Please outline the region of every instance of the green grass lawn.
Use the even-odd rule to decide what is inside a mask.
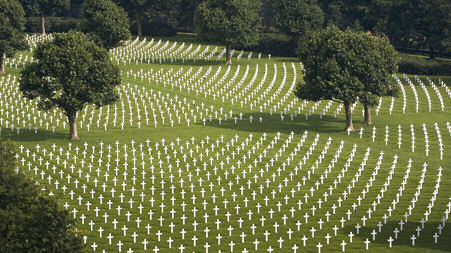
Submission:
[[[128,252],[220,252],[313,252],[317,252],[320,243],[322,252],[341,252],[344,240],[346,253],[366,251],[366,240],[370,252],[449,252],[450,225],[446,218],[451,208],[450,163],[451,125],[451,89],[438,83],[439,78],[449,84],[447,77],[429,77],[435,84],[430,86],[426,78],[398,75],[404,91],[396,98],[382,98],[373,111],[373,125],[363,125],[362,104],[356,103],[353,114],[355,133],[344,132],[344,111],[340,104],[327,101],[317,103],[299,100],[293,96],[294,85],[302,79],[302,64],[296,59],[260,56],[255,51],[249,59],[246,51],[238,61],[239,50],[235,52],[232,67],[224,65],[224,57],[218,57],[224,47],[197,43],[190,39],[147,38],[111,51],[111,58],[121,66],[123,83],[119,90],[121,100],[116,104],[99,110],[90,106],[78,114],[79,142],[67,141],[68,129],[65,116],[58,110],[40,112],[33,102],[23,99],[18,89],[18,75],[25,58],[29,61],[32,53],[22,52],[7,64],[7,75],[0,77],[0,136],[16,143],[18,155],[18,169],[39,183],[43,190],[57,197],[75,220],[89,247],[97,252]],[[394,239],[390,249],[388,239]],[[433,237],[437,233],[437,244]]]

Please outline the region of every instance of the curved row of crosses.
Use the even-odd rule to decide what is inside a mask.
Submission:
[[[441,186],[443,169],[410,159],[403,159],[364,147],[306,132],[301,135],[261,135],[235,136],[229,139],[222,137],[218,138],[161,140],[155,143],[148,140],[143,142],[83,144],[77,145],[20,147],[19,169],[32,176],[50,194],[62,197],[65,207],[79,223],[78,229],[86,231],[87,237],[83,239],[95,250],[124,251],[130,249],[134,252],[169,249],[182,252],[203,248],[207,251],[211,245],[225,252],[251,250],[258,252],[276,250],[288,252],[315,247],[323,250],[349,247],[363,249],[381,246],[391,246],[401,243],[401,238],[411,237],[412,247],[433,242],[446,244],[447,240],[440,237],[451,210],[451,188]],[[427,223],[433,217],[443,219],[438,225]],[[431,152],[438,152],[438,147],[431,147]],[[413,173],[419,181],[410,179]]]
[[[399,98],[380,98],[374,109],[377,120],[384,121],[373,126],[357,127],[357,131],[339,134],[317,133],[313,129],[299,133],[280,133],[218,134],[211,138],[203,134],[187,139],[169,136],[160,139],[116,141],[89,140],[85,143],[49,144],[25,143],[18,147],[17,169],[31,176],[47,194],[58,196],[77,223],[77,229],[84,235],[83,240],[95,252],[295,252],[363,251],[398,247],[407,251],[427,249],[447,249],[448,217],[451,210],[451,186],[446,183],[450,163],[451,123],[446,116],[450,113],[451,91],[442,80],[404,76],[393,76],[401,90]],[[234,52],[234,57],[241,59],[231,66],[211,64],[225,56],[222,47],[166,41],[155,39],[137,39],[110,51],[112,60],[121,65],[123,82],[118,88],[119,100],[116,104],[97,109],[89,105],[78,114],[78,127],[83,131],[100,130],[107,131],[133,128],[143,131],[159,128],[232,125],[265,126],[272,124],[315,122],[344,116],[342,104],[330,101],[309,102],[298,99],[292,94],[304,68],[300,62],[273,61],[251,53]],[[39,135],[44,130],[56,132],[68,131],[67,120],[60,110],[40,111],[35,102],[24,99],[19,90],[20,79],[16,70],[34,59],[27,52],[5,62],[12,74],[0,78],[0,136]],[[28,36],[30,51],[34,50],[39,41],[53,39],[49,37]],[[363,115],[363,108],[359,102],[352,106],[355,119]],[[402,122],[390,122],[391,115],[406,117]]]
[[[117,90],[120,98],[117,104],[97,109],[93,106],[88,106],[78,114],[80,128],[89,130],[95,128],[102,129],[132,127],[140,128],[144,126],[155,127],[181,125],[203,124],[210,123],[220,124],[227,121],[237,122],[243,120],[249,124],[261,122],[279,112],[281,120],[308,120],[314,112],[319,112],[320,119],[326,114],[339,118],[343,105],[330,101],[321,101],[316,103],[298,100],[292,93],[296,82],[296,75],[287,81],[288,64],[282,63],[283,75],[278,73],[278,66],[274,64],[273,69],[268,71],[269,65],[265,64],[263,75],[260,80],[259,68],[257,64],[253,74],[248,65],[244,74],[240,77],[240,66],[235,68],[235,73],[230,78],[230,66],[225,71],[218,66],[215,72],[212,67],[195,70],[189,68],[185,73],[182,67],[177,71],[171,68],[166,72],[162,70],[135,73],[128,71],[125,75],[148,80],[153,83],[146,85],[139,81],[125,83]],[[0,127],[18,132],[22,129],[27,129],[37,133],[39,128],[54,131],[59,128],[68,129],[67,120],[61,111],[57,109],[47,112],[38,110],[35,101],[28,101],[20,95],[17,76],[8,75],[0,80]],[[449,111],[447,105],[451,99],[451,91],[442,80],[439,86],[429,79],[430,85],[426,85],[418,77],[416,86],[408,77],[404,75],[404,79],[409,86],[405,85],[396,77],[402,89],[400,98],[381,98],[375,109],[376,115],[392,114],[395,110],[402,113],[435,112]],[[291,63],[291,70],[296,73],[296,64]],[[360,108],[363,115],[363,108],[356,103],[352,108]],[[268,112],[267,116],[256,116],[263,112]],[[283,76],[282,81],[276,77]],[[158,80],[164,80],[162,85]],[[191,96],[194,92],[198,96]]]

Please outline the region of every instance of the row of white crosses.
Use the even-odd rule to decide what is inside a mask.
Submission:
[[[241,108],[245,105],[243,103],[247,104],[248,101],[251,101],[251,96],[257,95],[260,90],[265,87],[266,80],[268,76],[268,64],[265,64],[264,73],[263,71],[263,76],[260,80],[256,80],[259,73],[259,65],[256,65],[254,74],[252,78],[243,89],[239,90],[242,84],[240,84],[240,87],[234,88],[232,89],[232,93],[229,95],[233,95],[231,101],[233,105],[236,100],[236,102],[240,101]],[[265,88],[270,90],[273,86],[277,78],[277,64],[273,64],[274,72],[272,80],[270,84]],[[260,112],[263,112],[263,107],[260,105]],[[255,86],[253,86],[255,82],[259,83]],[[244,97],[244,99],[241,98]]]
[[[421,87],[426,95],[426,96],[428,103],[429,108],[429,112],[431,112],[432,108],[431,98],[427,88],[420,79],[416,76],[415,75],[415,80],[419,83],[420,87]]]
[[[381,167],[382,162],[384,153],[382,151],[377,162],[376,166],[372,175],[368,180],[364,188],[357,198],[351,198],[348,200],[357,200],[357,204],[355,201],[352,205],[353,212],[348,209],[346,213],[347,218],[346,220],[343,216],[340,220],[341,226],[343,229],[345,222],[350,220],[352,215],[357,215],[357,210],[360,209],[360,205],[365,206],[366,198],[367,194],[370,194],[373,184],[374,180],[375,181]],[[373,200],[372,205],[371,203],[372,208],[369,208],[365,213],[361,219],[356,219],[362,221],[363,227],[365,227],[368,220],[372,218],[372,213],[376,211],[377,206],[381,203],[381,201],[384,197],[384,193],[386,192],[392,178],[392,174],[397,162],[397,157],[395,156],[392,168],[384,184],[385,189],[381,189],[381,193],[377,197],[377,201]],[[362,227],[357,222],[356,229],[356,234],[351,232],[348,234],[349,242],[343,241],[339,244],[344,252],[347,244],[353,243],[353,237],[359,234]],[[369,149],[367,150],[364,161],[361,166],[359,170],[360,175],[361,175],[368,159]],[[335,236],[339,228],[336,224],[333,228],[334,234]],[[368,238],[365,242],[365,249],[368,250],[369,244]],[[330,237],[328,233],[325,238],[328,245]],[[369,203],[366,205],[369,205],[371,200],[368,200]],[[358,177],[355,181],[359,182],[358,181]],[[350,188],[348,184],[348,189]],[[318,247],[320,244],[318,242]],[[365,216],[368,215],[368,218]],[[354,180],[353,185],[354,186]]]
[[[273,105],[270,109],[271,113],[279,108],[284,104],[285,107],[282,111],[285,113],[289,112],[291,108],[294,108],[297,101],[297,99],[293,97],[291,102],[283,104],[285,101],[291,94],[294,87],[295,82],[294,81],[283,97],[276,100],[276,96],[284,86],[284,81],[286,77],[286,70],[284,65],[284,77],[282,80],[282,85],[279,86],[274,95],[265,102],[264,97],[271,92],[273,82],[269,85],[265,92],[262,93],[257,99],[253,99],[254,95],[258,93],[253,89],[245,88],[244,93],[248,90],[253,90],[244,100],[244,104],[250,103],[251,110],[259,103],[260,110],[266,109],[269,104],[273,103]],[[153,51],[163,50],[168,53],[174,51],[183,51],[176,48],[176,43],[172,43],[172,45],[167,41],[163,44],[161,40],[156,43],[152,39],[150,42],[146,42],[146,38],[140,42],[138,38],[134,41],[130,41],[123,47],[112,50],[113,58],[119,55],[127,55],[131,54],[136,51],[140,52],[148,50]],[[208,90],[207,94],[211,94],[215,92],[214,97],[218,96],[223,93],[226,89],[221,85],[217,83],[212,90]],[[442,109],[444,109],[444,103],[439,91],[435,85],[431,80],[432,84],[431,85],[437,94],[441,102]],[[403,76],[407,81],[414,91],[416,102],[417,100],[416,106],[418,110],[418,97],[414,87],[406,75]],[[406,97],[404,88],[400,82],[400,80],[395,76],[401,86],[401,90],[403,91],[403,97],[404,101],[403,108],[403,112],[405,112],[406,106]],[[145,77],[142,70],[135,75],[134,74],[134,78],[141,78],[143,81]],[[231,89],[224,98],[224,95],[221,100],[225,101],[227,100],[228,96],[234,95]],[[164,80],[166,76],[160,76],[158,80],[163,83],[164,87],[168,81]],[[180,68],[176,74],[169,79],[176,78],[181,76]],[[246,80],[247,75],[244,75],[240,80],[239,84],[244,83],[244,80]],[[390,113],[392,112],[394,103],[394,98],[392,98],[392,102],[390,106]],[[334,115],[336,117],[342,107],[338,106]],[[234,82],[229,81],[227,84],[231,87],[235,87]],[[241,98],[242,91],[237,98],[235,94],[235,100],[239,100],[243,101]],[[425,89],[425,93],[429,99],[428,101],[430,101],[427,90],[424,85],[421,86]],[[177,79],[175,86],[178,82],[182,83],[184,79]],[[377,115],[378,113],[382,100],[381,98],[377,110]],[[298,113],[294,112],[295,118],[299,112],[300,107],[298,107]],[[226,75],[220,80],[223,80],[228,76]],[[330,106],[326,106],[325,108],[327,111]],[[421,80],[417,78],[421,85],[422,84]],[[257,91],[261,86],[260,84],[257,88]],[[296,73],[296,69],[294,68],[294,73]],[[220,86],[222,90],[218,91]],[[254,77],[251,81],[255,81]],[[199,92],[199,88],[195,91]],[[151,77],[148,77],[150,82]],[[234,73],[237,75],[238,71]],[[256,76],[257,72],[253,75]],[[277,79],[273,78],[273,81]],[[170,84],[174,86],[174,83]],[[322,118],[322,112],[320,116]],[[277,72],[274,77],[276,77]],[[238,90],[234,88],[233,90]],[[126,73],[129,75],[129,72]],[[443,81],[442,84],[443,87]]]
[[[168,94],[164,94],[143,88],[139,89],[137,85],[124,84],[119,87],[118,91],[120,98],[118,103],[97,109],[93,106],[87,106],[78,115],[79,122],[78,123],[80,128],[89,130],[95,127],[103,129],[106,131],[109,126],[117,127],[134,126],[139,128],[144,125],[157,126],[162,124],[165,125],[184,124],[188,125],[203,122],[203,124],[214,119],[219,120],[219,125],[223,121],[233,117],[233,111],[227,111],[222,107],[215,110],[214,106],[208,106],[202,103],[198,105],[194,99],[191,103],[185,98],[179,98],[177,95],[173,97]],[[19,132],[21,128],[27,128],[37,133],[37,128],[43,128],[54,131],[59,127],[66,128],[67,120],[61,110],[55,109],[49,112],[42,112],[37,108],[36,101],[31,101],[22,97],[19,90],[18,79],[14,76],[9,75],[3,77],[0,83],[1,87],[1,96],[0,103],[3,107],[0,110],[0,127],[10,128]]]
[[[444,141],[443,141],[439,125],[437,122],[434,122],[434,126],[438,142],[436,147],[438,148],[436,154],[438,154],[441,160],[443,160],[444,150]],[[426,123],[422,123],[422,127],[424,135],[425,155],[428,157],[431,150],[430,147],[429,137]],[[410,149],[413,154],[415,151],[416,145],[415,126],[412,124],[410,124],[410,129],[411,142]],[[397,140],[398,149],[401,149],[403,137],[402,139],[402,126],[398,124],[397,131],[398,129]],[[390,127],[386,124],[385,129],[384,140],[386,147],[389,143],[390,131]],[[373,143],[376,142],[377,134],[377,130],[376,126],[373,126],[370,137]],[[362,126],[358,132],[360,139],[362,139],[364,134],[364,129]],[[451,132],[451,126],[448,121],[446,124],[447,129]]]
[[[31,35],[27,34],[26,33],[25,38],[29,46],[31,53],[36,48],[38,44],[43,42],[46,41],[53,40],[54,36],[51,34],[44,34],[46,35],[39,34],[35,34]]]
[[[441,111],[444,111],[445,109],[445,107],[442,95],[441,94],[439,89],[431,79],[427,77],[427,80],[429,84],[432,87],[436,94],[439,99],[441,108]]]
[[[447,85],[439,79],[439,83],[442,82],[439,86],[435,85],[435,84],[431,79],[427,77],[426,79],[431,87],[434,91],[438,99],[439,99],[441,111],[445,111],[445,103],[440,91],[439,87],[443,87],[448,94],[449,89]],[[425,86],[422,80],[416,76],[414,78],[415,80],[420,86],[423,90],[426,96],[428,102],[429,110],[430,112],[432,109],[432,105],[431,98],[428,91],[426,84]],[[416,106],[416,112],[418,112],[419,108],[419,101],[418,94],[417,92],[414,84],[405,73],[403,76],[404,80],[408,83],[414,93]]]
[[[112,60],[118,63],[126,64],[133,63],[163,63],[169,60],[172,64],[175,61],[182,60],[183,64],[187,60],[197,60],[204,59],[205,61],[210,60],[214,57],[219,48],[215,47],[210,53],[210,46],[203,46],[199,44],[194,48],[193,43],[188,46],[183,42],[179,46],[177,42],[163,41],[161,39],[157,41],[153,39],[147,42],[145,37],[142,41],[137,38],[133,41],[127,41],[125,45],[111,50],[112,54]],[[225,54],[225,48],[218,56],[219,61]],[[239,60],[244,54],[243,50],[237,58]],[[252,58],[252,53],[248,54],[248,59]],[[233,57],[234,50],[232,50],[232,55]]]
[[[26,64],[31,63],[34,61],[33,56],[29,56],[28,54],[17,53],[14,58],[6,58],[5,61],[5,66],[9,66],[11,68],[18,69],[18,67],[25,67]]]
[[[252,97],[259,92],[265,82],[268,70],[266,64],[264,75],[256,89],[253,85],[258,74],[258,64],[250,82],[238,93],[236,93],[247,78],[249,71],[249,64],[244,74],[236,85],[235,82],[240,71],[240,66],[238,66],[232,78],[224,85],[222,84],[230,72],[230,65],[227,69],[223,76],[218,81],[214,80],[219,77],[221,66],[218,69],[211,79],[210,79],[201,87],[195,90],[197,95],[208,88],[208,93],[205,91],[205,96],[213,94],[213,99],[222,95],[225,91],[230,90],[221,98],[224,103],[230,96],[237,94],[231,99],[232,105],[235,100],[241,100],[241,108],[250,101]],[[145,79],[161,81],[166,79],[172,82],[171,87],[173,88],[179,84],[184,82],[193,71],[191,68],[183,74],[183,68],[180,69],[173,75],[174,69],[172,68],[161,76],[162,69],[152,76],[153,70],[143,74],[143,70],[139,71],[135,73],[131,70],[127,72],[127,77],[133,74],[133,79]],[[257,102],[267,94],[271,93],[273,86],[277,79],[277,65],[274,65],[274,76],[270,84],[257,100],[250,104],[250,108],[253,109],[253,105],[257,105]],[[294,77],[291,87],[287,91],[282,99],[269,110],[272,115],[273,110],[278,108],[292,94],[296,81]],[[296,106],[299,99],[293,98],[290,103],[287,103],[280,117],[283,119],[283,113],[286,113]],[[297,117],[307,101],[303,101],[298,110],[290,114],[290,118]],[[211,66],[206,72],[199,80],[201,80],[205,80],[211,72]],[[201,75],[201,68],[196,73],[194,79],[190,77],[188,84]],[[320,105],[317,102],[312,109],[308,113],[309,117]],[[268,106],[266,102],[259,106],[260,112]],[[276,91],[276,96],[283,87],[285,82],[282,81],[282,85]],[[330,101],[326,107],[326,112],[334,102]],[[244,96],[247,92],[252,90],[243,101],[241,96]],[[286,78],[286,69],[284,64],[284,81]],[[197,81],[193,86],[198,87],[200,81]],[[208,84],[216,83],[213,87]],[[167,82],[165,81],[163,86],[166,87]],[[339,107],[337,111],[338,113],[342,107]],[[275,97],[274,95],[271,99],[272,101]],[[357,104],[353,104],[354,109]],[[336,118],[337,113],[333,114]],[[297,71],[293,66],[295,73]],[[188,86],[188,92],[191,90]],[[182,86],[179,86],[181,91]],[[322,118],[322,113],[319,117]],[[231,89],[228,87],[234,87]]]
[[[337,218],[335,213],[349,205],[343,203],[356,200],[349,197],[362,174],[369,157],[368,148],[358,173],[350,180],[344,180],[358,147],[353,147],[351,153],[339,175],[327,180],[334,172],[344,145],[343,141],[328,166],[320,166],[322,161],[327,159],[331,138],[327,141],[315,162],[309,162],[320,139],[317,134],[309,148],[303,148],[308,133],[304,133],[299,142],[294,141],[293,133],[282,143],[278,134],[270,142],[264,134],[253,144],[252,134],[239,144],[237,136],[227,142],[220,138],[214,142],[208,138],[196,142],[194,138],[186,143],[179,140],[169,143],[164,140],[154,145],[149,142],[139,144],[134,142],[126,145],[118,142],[108,146],[102,143],[97,146],[84,145],[64,148],[53,145],[46,150],[41,146],[32,151],[21,148],[20,153],[26,159],[19,159],[19,163],[54,194],[66,194],[68,201],[66,207],[90,233],[86,240],[94,247],[118,246],[114,251],[124,248],[169,247],[202,247],[213,244],[211,240],[225,251],[238,250],[241,241],[262,251],[272,248],[295,248],[304,245],[316,245],[317,231],[327,228]],[[382,162],[382,153],[374,172],[358,199],[364,200],[375,180]],[[351,210],[338,222],[342,226],[354,214]],[[294,160],[302,150],[307,151],[299,163]],[[316,215],[319,209],[328,211],[322,219]],[[335,193],[340,195],[336,203],[330,203]],[[268,242],[277,240],[276,244],[268,246]],[[347,187],[338,187],[345,182],[349,183]],[[338,188],[346,189],[342,195]],[[314,196],[322,197],[315,202]],[[353,206],[360,206],[360,201]],[[339,226],[334,226],[335,233]],[[385,187],[391,185],[389,180]]]
[[[419,101],[418,94],[416,90],[415,86],[408,77],[407,75],[403,75],[404,78],[407,83],[408,83],[412,90],[414,94],[416,106],[416,111],[418,114],[419,110]]]
[[[395,75],[393,75],[393,76],[395,80],[399,86],[402,94],[403,99],[403,103],[402,110],[403,114],[405,114],[406,108],[406,104],[407,100],[406,93],[404,87],[404,86],[399,78]],[[417,106],[418,108],[418,103]]]
[[[167,101],[162,97],[162,105],[156,95],[159,97],[163,94],[152,91],[148,92],[145,88],[139,89],[128,84],[123,86],[119,90],[121,97],[121,101],[113,106],[108,106],[96,111],[93,106],[85,108],[79,115],[79,126],[88,130],[94,127],[106,129],[110,126],[119,127],[123,128],[127,125],[141,127],[143,124],[152,126],[181,124],[184,119],[184,124],[189,125],[195,123],[210,121],[214,118],[220,122],[233,117],[232,112],[226,113],[226,109],[221,107],[219,111],[215,111],[210,107],[197,105],[194,100],[191,106],[185,99],[178,100],[177,96],[173,97],[167,97]],[[37,108],[35,102],[26,100],[22,98],[18,89],[17,78],[14,76],[8,75],[5,80],[4,76],[1,83],[3,96],[1,100],[3,120],[0,119],[1,126],[20,132],[20,128],[27,128],[37,133],[37,128],[43,128],[54,131],[58,127],[66,128],[66,119],[61,111],[57,110],[53,110],[53,112],[40,112]],[[165,73],[160,70],[155,73],[152,78],[157,79],[162,76],[166,78],[170,76],[171,71]],[[319,106],[320,102],[313,105],[306,116],[307,119]],[[298,113],[307,103],[305,100],[298,109]],[[174,78],[180,76],[183,71],[178,70]],[[183,105],[187,105],[189,112],[185,111],[186,107],[181,105],[179,101],[183,101]],[[295,113],[290,115],[291,119],[297,116],[296,110]],[[243,78],[238,82],[243,84]],[[333,104],[329,102],[326,108]],[[283,113],[280,118],[283,120]],[[131,71],[126,73],[130,75]],[[353,108],[357,105],[354,103]],[[337,109],[341,109],[340,105]],[[235,115],[243,115],[239,113]]]
[[[400,228],[396,227],[393,231],[393,235],[388,238],[389,247],[391,248],[394,241],[398,239],[399,233],[406,229],[407,224],[409,215],[412,215],[412,211],[415,207],[415,203],[418,201],[418,197],[420,196],[424,181],[426,172],[427,164],[424,164],[421,177],[418,186],[411,203],[402,217],[401,221],[399,222]],[[422,226],[417,226],[414,233],[410,238],[413,247],[418,239],[419,239],[421,232],[425,227],[433,208],[439,190],[442,172],[441,166],[438,170],[437,179],[435,184],[432,198],[431,198],[423,217],[420,222]],[[433,243],[438,243],[438,236],[436,232],[431,238],[435,242]],[[395,201],[392,206],[394,207],[396,206]],[[388,210],[389,216],[390,218],[390,210]],[[385,213],[384,218],[388,216]],[[381,229],[379,227],[379,232]],[[405,180],[407,180],[405,176]]]
[[[25,54],[21,53],[17,53],[14,58],[5,58],[4,62],[5,66],[10,66],[8,67],[17,69],[19,67],[23,67],[27,64],[33,62],[33,56],[30,55],[26,53]],[[29,46],[29,48],[31,52],[36,48],[37,44],[48,40],[52,40],[53,38],[52,34],[48,35],[30,35],[26,34],[25,39]]]
[[[447,83],[443,82],[440,78],[439,81],[438,80],[440,86],[445,89],[445,91],[448,95],[450,99],[451,97],[451,89],[449,89],[449,87],[445,84]]]
[[[439,149],[440,155],[440,160],[443,160],[443,156],[444,150],[443,146],[444,146],[442,139],[440,130],[437,122],[435,122],[434,125],[435,127],[438,140]]]
[[[377,225],[377,229],[373,229],[370,234],[373,241],[376,240],[376,235],[382,232],[382,228],[386,225],[389,218],[393,216],[396,209],[397,204],[399,203],[408,180],[412,165],[412,160],[410,160],[407,169],[403,178],[402,186],[399,189],[399,191],[396,195],[396,199],[393,200],[387,209],[387,212],[381,217],[379,221],[376,221]],[[415,204],[420,196],[424,181],[425,177],[426,170],[427,164],[423,168],[418,187],[417,186],[417,191],[408,208],[408,212],[404,212],[403,219],[399,222],[400,227],[393,230],[394,235],[389,237],[387,241],[390,248],[393,246],[393,242],[398,239],[399,233],[405,229],[406,229],[408,218],[412,214],[412,210],[415,208]],[[380,191],[380,194],[378,194],[378,203],[373,203],[373,211],[376,211],[376,208],[380,201],[384,196],[384,192],[386,192],[394,173],[394,169],[396,168],[397,159],[395,158],[393,165],[386,182]],[[366,216],[362,217],[363,227],[365,227],[367,222],[373,217],[369,216],[369,219],[364,219]],[[356,229],[356,233],[359,234],[361,227],[358,222],[355,227]],[[369,242],[371,241],[367,238],[365,242],[367,250]],[[423,228],[424,230],[424,224],[426,221],[422,220]],[[411,246],[415,246],[414,242]],[[367,210],[370,211],[371,209]]]
[[[211,72],[211,66],[201,78],[201,68],[195,73],[195,77],[189,79],[188,84],[199,78],[194,84],[186,86],[186,81],[189,75],[194,72],[191,67],[187,72],[183,73],[183,68],[181,68],[173,75],[174,69],[170,69],[161,76],[158,75],[159,71],[153,76],[153,69],[144,74],[142,70],[135,73],[132,71],[127,71],[127,77],[133,75],[133,79],[141,79],[156,80],[157,84],[163,80],[168,80],[163,83],[164,88],[169,82],[173,89],[178,86],[181,91],[183,82],[183,88],[189,92],[193,89],[197,95],[204,93],[204,97],[212,97],[214,101],[221,96],[224,103],[232,96],[231,102],[233,105],[235,101],[240,101],[241,108],[250,102],[250,109],[260,104],[259,108],[261,112],[270,104],[274,102],[274,106],[270,109],[271,113],[279,108],[290,96],[294,97],[292,93],[296,83],[296,69],[293,65],[294,75],[292,83],[282,98],[276,97],[284,87],[287,74],[287,70],[284,63],[284,77],[280,86],[275,91],[272,89],[277,79],[277,65],[274,65],[274,75],[271,82],[264,92],[256,99],[253,98],[260,90],[264,86],[269,66],[265,65],[265,70],[263,78],[257,87],[252,87],[257,78],[259,70],[258,65],[256,65],[254,74],[251,80],[244,88],[240,89],[247,79],[249,72],[249,65],[247,65],[244,74],[239,78],[241,66],[237,66],[236,70],[231,78],[228,77],[231,69],[230,65],[219,79],[222,66],[219,66],[214,75],[209,79],[207,79]],[[291,102],[284,108],[284,113],[295,107],[299,99],[293,98]],[[269,101],[264,102],[265,95],[273,94]],[[202,84],[199,80],[207,80]]]
[[[60,150],[60,153],[64,152]],[[81,201],[79,197],[78,200],[79,201]],[[75,214],[77,212],[74,212],[74,216]],[[93,223],[91,222],[90,222],[91,224]],[[92,226],[94,225],[89,225]],[[124,230],[126,231],[125,228]],[[44,177],[43,175],[42,177]],[[51,180],[50,178],[49,180]],[[125,231],[124,233],[126,233]],[[86,149],[86,146],[85,147]],[[94,152],[94,149],[93,150]],[[45,154],[45,151],[44,152]],[[78,152],[78,151],[77,150],[77,152]],[[52,156],[51,155],[51,157],[52,157]],[[82,162],[82,164],[83,164],[83,163]],[[90,167],[90,169],[91,169],[91,168]],[[80,172],[79,171],[79,173],[80,173]],[[117,173],[117,172],[116,171],[116,173]],[[89,180],[89,179],[88,178],[88,180]],[[92,194],[92,193],[91,192],[91,194]],[[89,206],[88,207],[89,209]]]

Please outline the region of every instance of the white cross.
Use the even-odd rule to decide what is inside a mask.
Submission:
[[[145,238],[142,243],[144,246],[144,250],[147,250],[147,244],[149,243]]]
[[[389,247],[392,248],[392,244],[394,240],[392,237],[388,237],[390,238],[387,240],[389,243]]]
[[[369,246],[370,242],[368,238],[366,238],[365,242],[364,240],[365,245],[365,249],[368,250],[369,248]]]
[[[342,252],[345,252],[345,246],[347,245],[345,241],[343,240],[341,244],[340,244],[342,247]]]
[[[415,235],[411,235],[413,236],[410,238],[412,242],[412,246],[415,246],[415,242],[416,238]]]

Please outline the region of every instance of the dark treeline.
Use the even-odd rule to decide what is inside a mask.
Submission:
[[[281,27],[277,23],[277,17],[284,14],[279,5],[296,6],[310,6],[310,11],[312,5],[319,6],[322,12],[322,17],[318,18],[311,14],[307,19],[313,22],[321,21],[323,28],[333,24],[342,29],[370,32],[375,35],[387,37],[393,46],[402,51],[426,54],[433,58],[437,56],[451,57],[451,51],[450,26],[451,5],[450,0],[310,0],[261,0],[262,33],[260,37],[259,45],[252,48],[264,52],[274,51],[286,56],[295,55],[295,49],[308,38],[287,33],[287,27]],[[132,33],[136,35],[171,36],[178,32],[197,32],[193,21],[196,9],[203,0],[112,0],[126,10],[130,20],[130,26]],[[74,28],[77,24],[81,5],[84,0],[71,0],[69,8],[56,9],[47,19],[45,26],[50,32],[60,32]],[[40,14],[36,12],[29,11],[25,8],[28,17],[27,32],[40,32],[42,27]],[[24,4],[31,0],[20,0]],[[301,25],[306,26],[304,21]],[[302,31],[304,35],[309,34]]]

